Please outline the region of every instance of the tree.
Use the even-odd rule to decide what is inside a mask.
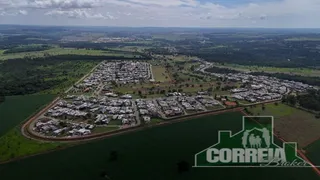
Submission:
[[[293,95],[289,95],[287,98],[288,103],[294,106],[296,105],[297,101],[296,97]]]
[[[0,103],[5,102],[5,96],[0,96]]]
[[[178,172],[180,173],[187,172],[190,170],[190,164],[187,162],[183,160],[184,161],[179,161],[181,162],[177,163],[178,168]]]
[[[118,160],[118,152],[116,151],[112,151],[110,152],[109,161],[114,161]]]

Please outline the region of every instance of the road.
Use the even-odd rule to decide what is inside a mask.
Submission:
[[[214,115],[229,112],[233,112],[240,111],[243,109],[240,107],[231,109],[227,109],[215,111],[210,111],[197,114],[190,115],[182,117],[177,117],[176,119],[172,119],[156,124],[145,126],[139,125],[114,131],[97,134],[93,134],[88,136],[70,137],[58,137],[60,138],[54,137],[48,137],[42,136],[37,133],[33,132],[31,128],[30,127],[31,123],[37,119],[52,106],[57,102],[52,102],[52,103],[38,113],[23,125],[21,131],[23,135],[29,139],[46,142],[79,142],[93,140],[98,139],[102,139],[116,135],[118,135],[132,132],[144,130],[147,128],[151,128],[159,126],[167,125],[188,120],[207,115]]]
[[[101,63],[100,63],[93,68],[85,75],[75,83],[75,85],[80,83],[82,81],[92,73],[93,73],[93,72],[99,65],[103,63],[102,61]],[[72,86],[66,90],[65,93],[67,93],[74,87]]]

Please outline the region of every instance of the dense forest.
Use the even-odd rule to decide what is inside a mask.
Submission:
[[[71,55],[60,55],[56,56],[37,58],[10,59],[0,64],[0,96],[2,96],[32,94],[51,89],[57,89],[61,92],[70,86],[96,65],[99,62],[103,60],[114,60],[116,58],[111,56],[93,56]],[[137,58],[115,57],[120,60],[140,60],[145,58]]]
[[[300,82],[311,85],[320,86],[320,78],[316,77],[311,77],[295,75],[291,75],[282,73],[273,73],[257,72],[253,72],[249,74],[256,75],[260,75],[274,77],[279,78],[277,79],[290,80]]]
[[[276,78],[284,80],[290,80],[300,82],[311,85],[320,86],[320,78],[316,77],[311,77],[295,75],[291,75],[283,73],[275,73],[257,72],[250,72],[249,74],[257,76],[261,75],[262,76],[276,77]],[[223,74],[230,73],[241,73],[240,71],[234,70],[227,68],[214,67],[206,69],[207,72],[219,73]]]
[[[307,109],[315,110],[316,111],[320,111],[320,90],[309,90],[307,94],[302,95],[298,95],[297,98],[299,105]]]
[[[283,102],[287,103],[294,106],[298,105],[302,107],[307,109],[316,111],[320,111],[320,90],[308,90],[308,92],[307,93],[296,95],[298,96],[293,95],[289,95],[283,98]]]

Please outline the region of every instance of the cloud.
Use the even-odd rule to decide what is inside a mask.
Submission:
[[[25,10],[19,10],[18,14],[23,15],[27,15],[29,13]]]
[[[88,9],[75,9],[73,10],[53,10],[45,13],[45,15],[52,16],[66,16],[70,18],[78,18],[99,19],[116,19],[116,18],[108,13],[107,13],[104,15],[100,13],[94,13]]]
[[[32,15],[37,16],[40,20],[44,14],[48,17],[53,16],[61,22],[65,20],[69,23],[76,22],[68,20],[66,18],[89,19],[83,22],[91,25],[91,19],[118,19],[111,24],[106,25],[142,26],[208,26],[212,27],[219,26],[219,27],[230,26],[234,27],[241,26],[249,27],[253,23],[258,26],[272,27],[293,26],[300,26],[304,27],[306,22],[313,27],[320,27],[320,23],[317,19],[320,15],[320,0],[258,0],[260,1],[237,0],[230,6],[224,5],[222,0],[217,1],[183,0],[0,0],[0,7],[2,16],[16,14],[16,16],[28,16]],[[37,20],[33,18],[33,23]]]
[[[14,16],[23,15],[27,15],[28,13],[28,11],[24,10],[10,10],[0,9],[0,16]]]
[[[69,9],[75,9],[88,8],[92,8],[96,7],[100,5],[102,1],[98,0],[28,0],[28,5],[29,7],[40,8],[48,8]]]

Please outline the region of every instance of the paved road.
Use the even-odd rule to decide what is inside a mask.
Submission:
[[[65,137],[53,138],[55,137],[45,137],[33,132],[30,128],[30,124],[39,117],[53,105],[55,104],[53,103],[52,103],[33,117],[28,121],[24,124],[21,131],[24,136],[30,139],[41,141],[50,142],[78,142],[105,138],[113,136],[127,133],[131,132],[145,130],[143,129],[159,126],[166,125],[183,121],[192,119],[206,115],[212,115],[224,113],[229,112],[233,112],[242,110],[243,109],[239,107],[239,108],[220,110],[212,112],[207,112],[199,114],[196,114],[185,117],[178,118],[173,120],[170,120],[157,124],[145,126],[135,126],[128,128],[117,130],[111,132],[107,132],[98,134],[93,134],[88,136],[72,137],[69,138]]]

